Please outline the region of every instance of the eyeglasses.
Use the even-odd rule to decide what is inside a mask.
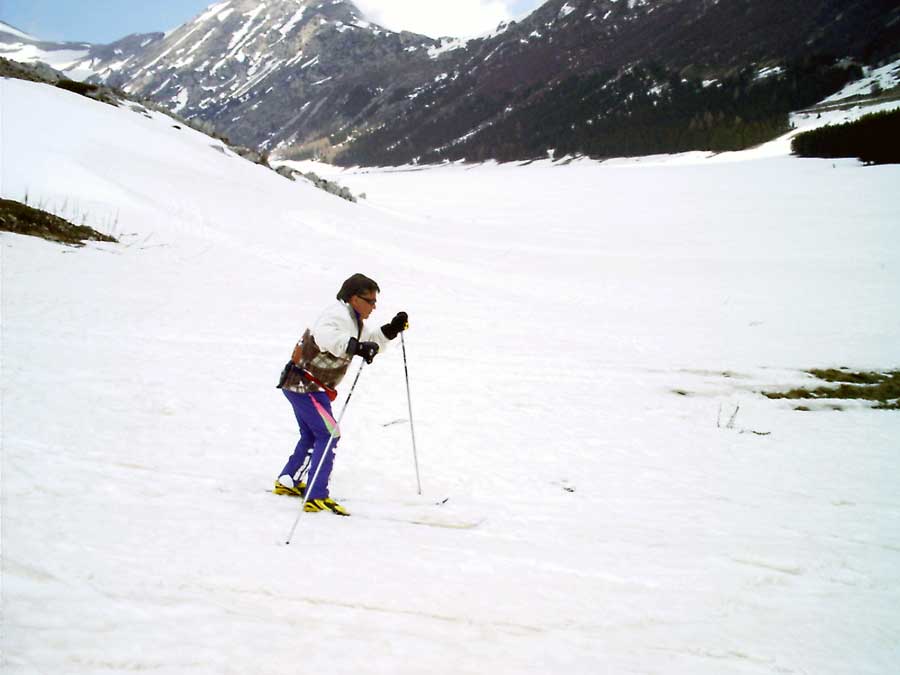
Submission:
[[[358,298],[364,301],[370,305],[373,306],[377,303],[377,298],[369,298],[359,295],[357,295]]]

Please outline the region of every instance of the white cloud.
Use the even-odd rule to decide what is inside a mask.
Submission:
[[[502,21],[508,21],[513,18],[509,8],[510,0],[353,0],[366,18],[394,31],[407,30],[424,34],[434,38],[447,36],[460,37],[468,37],[491,31]]]

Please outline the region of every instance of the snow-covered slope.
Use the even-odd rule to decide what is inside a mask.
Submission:
[[[0,79],[2,197],[24,200],[117,235],[122,242],[75,249],[2,233],[2,389],[3,673],[46,673],[525,673],[893,673],[900,658],[900,498],[896,486],[900,416],[852,404],[802,413],[757,391],[805,381],[809,366],[900,367],[899,167],[749,155],[666,163],[445,166],[426,170],[343,172],[340,180],[369,197],[354,205],[232,156],[219,143],[162,117],[104,105],[45,85]],[[383,289],[375,322],[408,310],[407,351],[424,496],[416,496],[401,351],[389,350],[363,371],[347,414],[332,487],[355,516],[303,515],[292,546],[283,546],[298,502],[265,492],[295,442],[293,415],[273,383],[296,338],[349,273],[373,275]],[[409,520],[478,525],[468,529],[422,526]]]
[[[877,68],[867,68],[863,78],[850,83],[840,91],[825,99],[825,103],[832,103],[839,102],[848,98],[858,96],[866,96],[879,90],[887,90],[892,89],[900,84],[900,58]]]

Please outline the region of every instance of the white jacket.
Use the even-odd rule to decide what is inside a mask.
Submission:
[[[369,328],[357,315],[354,309],[347,302],[337,301],[324,310],[311,328],[305,331],[298,345],[299,356],[291,360],[299,367],[288,370],[281,384],[282,388],[301,393],[321,391],[322,387],[303,375],[304,370],[329,389],[336,389],[345,375],[353,357],[347,350],[352,337],[363,343],[369,341],[377,343],[381,352],[390,342],[379,327]]]
[[[328,307],[317,319],[311,331],[316,343],[320,349],[340,358],[348,357],[347,348],[351,337],[355,338],[360,342],[372,341],[378,343],[380,351],[391,342],[381,330],[380,326],[373,328],[366,326],[362,320],[357,318],[356,312],[347,302],[337,301]]]

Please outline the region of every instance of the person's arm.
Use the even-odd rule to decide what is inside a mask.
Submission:
[[[399,333],[408,328],[408,316],[406,312],[398,312],[390,322],[374,329],[364,329],[364,339],[376,342],[381,348],[386,346],[399,335]]]
[[[344,358],[354,355],[349,349],[351,338],[355,339],[356,335],[351,317],[347,313],[346,305],[340,304],[331,308],[321,315],[314,325],[312,332],[319,349],[326,351],[335,356]]]

